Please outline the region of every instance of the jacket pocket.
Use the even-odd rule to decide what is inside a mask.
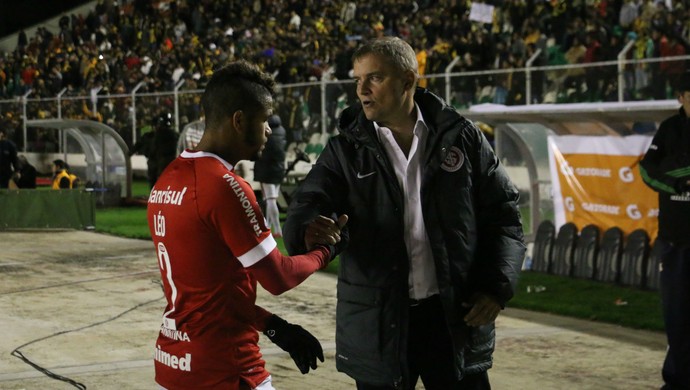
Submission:
[[[351,284],[340,280],[337,289],[338,300],[336,310],[336,341],[340,358],[344,360],[365,358],[369,359],[373,358],[380,359],[381,353],[381,330],[382,294],[379,288]]]
[[[495,346],[495,325],[493,323],[481,326],[469,328],[469,339],[464,352],[464,370],[465,374],[473,374],[485,371],[492,367],[492,356]]]

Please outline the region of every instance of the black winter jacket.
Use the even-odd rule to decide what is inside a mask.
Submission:
[[[690,180],[690,119],[681,107],[678,114],[671,117],[662,122],[651,143],[650,147],[640,162],[640,170],[643,180],[649,187],[658,192],[659,200],[659,230],[658,237],[668,242],[685,245],[690,244],[690,191],[686,181]]]
[[[358,105],[347,108],[340,119],[340,135],[332,137],[313,168],[293,196],[284,230],[285,245],[291,255],[304,252],[304,230],[307,223],[318,214],[329,216],[348,214],[349,246],[341,253],[337,291],[336,362],[338,370],[366,383],[393,386],[406,382],[406,346],[408,323],[408,279],[409,261],[403,237],[403,193],[385,152],[378,140],[372,123]],[[512,297],[524,255],[523,233],[517,204],[518,193],[487,141],[478,129],[435,95],[419,88],[414,96],[429,129],[422,165],[421,199],[426,228],[434,257],[440,294],[455,349],[457,374],[481,372],[491,367],[495,340],[494,323],[474,329],[466,326],[463,320],[466,311],[461,304],[477,292],[491,294],[503,305]]]
[[[286,130],[282,125],[279,115],[273,115],[268,118],[268,123],[271,128],[272,132],[267,141],[264,149],[259,159],[257,159],[254,165],[254,178],[257,182],[276,184],[281,184],[284,178],[286,169],[285,161],[286,157]]]

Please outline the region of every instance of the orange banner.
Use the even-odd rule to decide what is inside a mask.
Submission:
[[[549,151],[554,198],[555,223],[558,228],[567,222],[573,222],[580,230],[589,223],[598,226],[602,232],[611,227],[616,226],[621,228],[626,235],[638,228],[646,230],[652,240],[656,237],[658,229],[658,195],[645,185],[639,174],[639,163],[651,141],[651,137],[643,136],[616,137],[610,136],[550,136],[549,141]]]

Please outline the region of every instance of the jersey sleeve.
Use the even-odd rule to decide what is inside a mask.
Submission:
[[[206,219],[213,228],[230,249],[233,255],[239,260],[243,267],[250,267],[271,253],[277,246],[265,221],[253,191],[248,183],[235,174],[229,172],[224,174],[204,178],[200,177],[196,180],[208,180],[210,185],[206,187],[210,193],[198,194],[205,199],[199,201],[199,212],[202,218],[207,215]]]
[[[313,250],[303,255],[291,256],[285,256],[276,248],[264,259],[252,266],[248,268],[263,287],[273,295],[278,295],[295,287],[316,271],[326,265],[330,256],[330,251],[324,247],[318,247]]]
[[[266,323],[268,319],[272,316],[272,313],[265,309],[255,304],[255,320],[254,327],[257,331],[261,332],[265,331],[266,327]]]
[[[325,248],[317,248],[305,255],[289,257],[284,255],[278,250],[277,245],[265,221],[253,191],[247,182],[232,173],[226,173],[218,176],[206,178],[214,184],[207,187],[211,193],[198,195],[204,198],[200,203],[200,215],[208,215],[208,223],[213,225],[212,231],[217,231],[236,259],[254,275],[259,283],[272,294],[278,295],[298,285],[310,275],[325,265],[330,258],[330,251]]]

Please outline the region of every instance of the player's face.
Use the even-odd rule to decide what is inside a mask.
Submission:
[[[248,123],[248,127],[245,132],[244,143],[250,152],[249,160],[254,161],[259,157],[264,148],[271,131],[270,127],[267,122],[269,117],[271,114],[271,109],[267,108],[263,108],[250,117]]]
[[[402,72],[396,69],[387,61],[377,54],[368,54],[356,60],[353,64],[354,79],[357,84],[357,94],[360,100],[367,119],[375,121],[384,127],[407,115],[405,104],[407,95],[406,80],[403,76]]]

